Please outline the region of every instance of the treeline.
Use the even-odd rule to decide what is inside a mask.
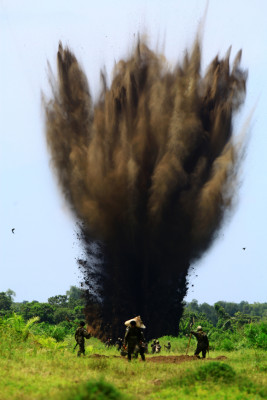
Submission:
[[[239,303],[229,302],[223,301],[219,301],[212,306],[206,303],[199,304],[197,300],[193,299],[191,302],[185,303],[185,312],[190,313],[196,317],[201,314],[205,315],[205,318],[215,327],[218,323],[219,319],[233,319],[235,318],[240,320],[242,319],[246,322],[258,321],[256,320],[267,318],[267,303],[256,303],[250,304],[246,301],[242,301]]]
[[[238,304],[236,303],[219,301],[212,306],[206,303],[198,304],[197,299],[185,304],[184,312],[179,324],[179,337],[189,336],[191,330],[195,330],[200,324],[209,337],[215,343],[217,348],[228,350],[233,350],[248,345],[246,340],[252,341],[256,347],[262,348],[266,348],[267,330],[267,303],[258,303],[250,304],[244,301]],[[242,337],[248,338],[244,341]]]
[[[5,292],[0,292],[0,316],[8,316],[14,313],[22,316],[25,321],[37,316],[39,317],[39,321],[54,325],[65,322],[68,320],[73,321],[84,319],[84,314],[83,312],[85,304],[83,297],[83,291],[72,285],[65,295],[58,295],[48,298],[48,301],[43,303],[35,300],[32,301],[14,302],[15,292],[9,289]]]
[[[208,336],[211,344],[210,348],[230,351],[248,347],[252,347],[266,349],[267,339],[267,303],[258,303],[250,304],[244,301],[238,304],[234,303],[220,301],[211,306],[207,303],[199,304],[196,299],[191,302],[185,304],[184,312],[179,324],[179,337],[190,336],[190,331],[196,329],[198,325],[201,325]]]
[[[85,304],[83,296],[83,290],[72,285],[65,295],[58,295],[48,298],[48,301],[43,303],[35,300],[31,301],[15,302],[13,298],[17,295],[10,288],[5,292],[0,292],[0,316],[8,316],[14,313],[22,316],[25,321],[37,316],[40,318],[39,322],[43,322],[55,325],[65,322],[66,320],[77,321],[84,318],[83,312]],[[184,313],[180,323],[179,330],[184,333],[189,329],[189,325],[194,326],[198,323],[203,325],[207,328],[215,327],[219,328],[226,329],[234,325],[243,325],[252,322],[256,322],[267,317],[267,303],[256,303],[250,304],[245,301],[238,303],[220,301],[212,305],[205,303],[199,304],[197,300],[193,300],[185,304]]]

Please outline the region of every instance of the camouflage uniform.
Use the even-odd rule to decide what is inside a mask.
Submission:
[[[140,328],[139,328],[135,326],[131,326],[127,327],[124,339],[125,344],[127,344],[128,350],[128,359],[130,362],[131,358],[131,354],[134,353],[138,356],[138,352],[139,352],[143,361],[145,361],[145,357],[144,352],[145,349],[143,343],[144,345],[144,337],[143,333]]]
[[[112,340],[110,337],[105,343],[105,347],[107,347],[108,348],[112,346]]]
[[[153,352],[157,353],[160,353],[161,349],[161,346],[158,340],[157,339],[155,346],[155,351]]]
[[[123,343],[123,342],[122,338],[118,338],[116,342],[115,343],[117,350],[120,351],[122,347]]]
[[[169,341],[166,347],[166,345],[163,346],[167,349],[166,350],[170,351],[171,349],[171,344]]]
[[[82,355],[81,354],[85,355],[85,349],[84,345],[85,341],[85,338],[89,339],[91,336],[91,334],[87,332],[87,330],[83,327],[85,326],[79,326],[76,330],[75,335],[75,339],[78,345],[79,345],[79,349],[77,355],[78,356]]]
[[[151,349],[153,355],[154,354],[156,349],[156,339],[153,339],[153,341],[151,345]]]
[[[198,357],[199,357],[199,353],[202,352],[202,357],[204,358],[206,357],[206,353],[209,347],[209,341],[207,336],[206,333],[201,330],[200,330],[196,332],[194,331],[189,332],[194,335],[197,339],[197,346],[196,350],[194,354],[195,355]]]

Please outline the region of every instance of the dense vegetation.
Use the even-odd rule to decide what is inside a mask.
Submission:
[[[235,318],[240,319],[242,314],[242,317],[246,322],[259,320],[261,318],[267,318],[267,303],[256,303],[250,304],[245,301],[238,303],[231,302],[219,301],[213,306],[206,303],[198,304],[198,300],[193,300],[189,303],[185,303],[185,308],[193,314],[195,313],[200,314],[204,314],[206,319],[210,322],[215,326],[220,318],[222,317],[222,313],[219,311],[221,306],[224,310],[223,313],[225,318],[228,319]]]
[[[266,359],[267,325],[264,321],[248,324],[228,330],[215,329],[210,338],[212,350],[207,361],[187,359],[182,363],[149,362],[157,356],[148,354],[146,363],[135,361],[129,364],[125,358],[118,357],[119,354],[115,347],[107,348],[98,339],[92,338],[86,342],[86,357],[77,358],[74,348],[75,342],[73,333],[74,327],[65,328],[61,325],[51,325],[40,321],[38,317],[24,321],[23,316],[14,314],[0,318],[0,368],[1,372],[0,387],[1,399],[9,400],[48,399],[70,400],[131,399],[192,399],[196,397],[200,399],[226,400],[261,400],[267,397]],[[161,355],[166,357],[185,354],[188,344],[188,336],[159,338],[162,348]],[[173,347],[170,352],[163,350],[169,339]],[[189,354],[193,354],[196,343],[191,339]],[[222,360],[222,355],[227,357]]]
[[[156,356],[148,353],[146,363],[133,361],[130,365],[124,358],[118,357],[119,353],[115,347],[108,348],[96,338],[92,338],[86,342],[86,358],[76,358],[74,333],[78,322],[83,316],[83,302],[80,289],[72,287],[67,293],[49,298],[47,303],[40,303],[36,301],[18,303],[14,302],[15,293],[11,290],[0,293],[0,367],[1,371],[0,388],[1,398],[6,400],[47,399],[77,400],[124,399],[191,399],[197,397],[201,399],[227,399],[232,400],[249,399],[254,400],[266,398],[266,361],[267,339],[266,304],[249,304],[243,301],[239,304],[218,302],[213,306],[206,304],[198,304],[196,300],[185,305],[184,315],[180,323],[178,337],[164,337],[159,339],[162,346],[162,356],[185,355],[189,340],[189,331],[201,324],[209,336],[210,344],[210,361],[187,361],[182,363],[148,362]],[[192,337],[188,354],[193,355],[196,343]],[[170,340],[172,345],[170,353],[164,349],[164,345]],[[220,355],[226,355],[227,360],[215,360]]]
[[[10,315],[14,312],[27,320],[38,315],[41,322],[45,322],[51,324],[58,324],[66,321],[66,318],[72,321],[77,321],[84,317],[83,312],[84,304],[83,291],[72,285],[65,295],[58,295],[48,298],[48,302],[42,303],[35,300],[30,302],[26,301],[20,302],[14,302],[15,293],[10,288],[5,292],[0,292],[0,317]],[[205,320],[213,326],[222,325],[227,328],[234,323],[242,324],[259,321],[260,319],[267,318],[267,303],[258,303],[250,304],[245,301],[238,303],[219,301],[213,306],[206,303],[198,304],[198,300],[193,300],[185,305],[184,316],[180,325],[181,332],[185,334],[185,322],[189,320],[189,323],[193,323],[197,320]]]
[[[6,316],[10,315],[14,312],[19,315],[20,315],[26,320],[39,315],[40,322],[45,322],[51,324],[58,324],[66,320],[66,318],[72,321],[84,318],[83,310],[84,308],[83,291],[75,286],[71,286],[69,291],[67,291],[65,295],[58,295],[48,298],[48,302],[42,303],[35,300],[30,302],[26,301],[19,303],[14,301],[15,292],[9,289],[5,292],[0,292],[0,316]]]

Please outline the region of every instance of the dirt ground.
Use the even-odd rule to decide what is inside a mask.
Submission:
[[[179,356],[158,356],[148,357],[146,358],[147,362],[164,363],[177,363],[177,364],[190,361],[196,361],[200,359],[195,356],[183,355]],[[228,358],[224,356],[219,356],[215,358],[207,358],[204,360],[224,360]]]
[[[190,361],[195,361],[199,360],[196,356],[192,356],[186,355],[174,356],[168,355],[166,356],[161,355],[157,356],[146,357],[146,362],[163,363],[175,363],[177,364]],[[118,356],[108,356],[96,354],[94,354],[90,357],[99,358],[107,358],[111,357],[116,358],[124,358],[126,361],[127,359],[126,357]],[[208,360],[212,361],[225,360],[227,359],[227,357],[222,355],[214,358],[206,358],[205,361]],[[139,357],[140,361],[142,360]]]

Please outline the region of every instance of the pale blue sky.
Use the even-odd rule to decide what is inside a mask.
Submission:
[[[41,90],[49,93],[47,78],[47,59],[55,72],[56,54],[59,40],[71,47],[82,64],[87,75],[93,95],[97,95],[99,88],[99,70],[105,65],[110,78],[114,62],[129,54],[138,32],[147,34],[152,47],[163,50],[168,60],[173,63],[180,59],[186,47],[192,44],[200,21],[206,6],[206,0],[125,1],[48,0],[41,2],[34,0],[0,0],[0,185],[0,292],[10,288],[16,292],[16,301],[33,300],[46,301],[48,297],[66,292],[71,285],[79,285],[79,272],[74,258],[83,252],[76,239],[75,224],[57,187],[49,163],[49,155],[46,148],[41,103]],[[267,2],[263,0],[246,1],[242,0],[210,0],[205,25],[203,43],[203,70],[217,53],[223,56],[232,44],[232,57],[241,47],[243,51],[242,66],[249,69],[246,103],[235,124],[235,132],[240,132],[252,108],[257,104],[251,123],[248,151],[242,170],[242,180],[236,212],[223,228],[216,243],[196,265],[197,277],[192,276],[187,301],[195,298],[200,302],[214,303],[219,300],[234,301],[267,302],[266,206],[267,202],[267,156],[266,68],[267,62]],[[15,227],[15,235],[10,231]]]

